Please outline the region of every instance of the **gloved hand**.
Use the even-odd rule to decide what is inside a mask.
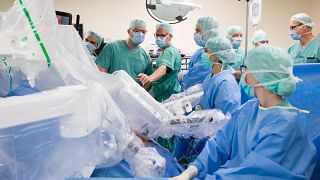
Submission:
[[[198,175],[198,169],[194,166],[190,166],[178,176],[171,178],[168,179],[170,180],[190,180],[194,178]]]

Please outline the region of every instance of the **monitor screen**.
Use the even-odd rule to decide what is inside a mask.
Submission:
[[[69,25],[73,24],[72,23],[72,14],[66,12],[56,11],[56,15],[58,22],[58,24]]]

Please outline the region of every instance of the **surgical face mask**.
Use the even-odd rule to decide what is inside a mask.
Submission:
[[[156,42],[157,46],[163,49],[164,47],[165,49],[167,45],[166,40],[166,36],[164,37],[156,37]]]
[[[201,60],[205,67],[209,69],[212,69],[213,63],[212,61],[211,63],[210,59],[209,61],[210,55],[204,52],[203,52],[201,56]]]
[[[135,43],[137,45],[142,43],[144,41],[145,37],[143,33],[141,32],[134,32],[132,38],[131,38],[134,44]]]
[[[298,35],[296,31],[297,30],[289,30],[289,33],[292,39],[295,40],[300,40],[301,39],[301,35]]]
[[[95,48],[92,44],[88,42],[84,42],[85,45],[91,55],[93,55],[93,53],[95,49]]]
[[[255,97],[254,92],[254,88],[246,83],[245,78],[245,76],[243,75],[240,80],[240,84],[243,90],[249,97],[250,98],[251,98]]]
[[[234,49],[238,49],[241,45],[242,41],[242,38],[238,37],[234,38],[232,40],[232,45]]]
[[[302,36],[303,35],[311,33],[311,31],[306,33],[300,34],[297,33],[298,30],[304,27],[304,25],[302,25],[302,26],[294,30],[290,30],[289,28],[289,33],[292,39],[295,40],[300,40]]]
[[[203,41],[202,38],[202,34],[194,33],[194,40],[197,45],[201,47],[204,47],[206,43],[206,41]]]

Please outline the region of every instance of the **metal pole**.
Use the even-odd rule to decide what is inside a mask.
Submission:
[[[249,0],[245,0],[247,1],[246,8],[246,31],[245,40],[246,38],[245,45],[245,58],[247,57],[248,47],[248,34],[249,28],[248,30],[249,26]]]

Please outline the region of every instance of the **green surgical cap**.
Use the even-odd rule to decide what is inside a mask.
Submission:
[[[203,32],[203,33],[211,29],[219,28],[219,24],[218,23],[214,18],[210,17],[202,17],[198,19],[197,24],[200,27]]]
[[[216,19],[215,19],[211,17],[202,17],[197,20],[197,27],[198,25],[201,29],[203,33],[202,40],[205,41],[206,41],[211,38],[218,37],[219,35],[219,25]]]
[[[252,40],[253,45],[254,45],[259,42],[261,41],[265,41],[268,40],[267,33],[261,29],[259,30],[257,30],[254,34]]]
[[[291,17],[291,20],[294,20],[306,25],[307,26],[311,28],[312,28],[316,25],[311,21],[311,17],[308,14],[304,13],[298,13]]]
[[[295,91],[296,87],[296,82],[293,76],[293,61],[288,53],[284,50],[278,47],[270,46],[260,46],[262,47],[255,48],[248,53],[245,63],[249,72],[252,71],[255,78],[261,83],[269,83],[268,85],[264,85],[264,89],[265,88],[271,91],[276,94],[283,96],[289,96]],[[263,71],[261,72],[254,72],[256,71]]]
[[[138,28],[139,27],[146,28],[146,24],[145,21],[144,21],[140,19],[135,19],[130,22],[130,27],[128,28]]]
[[[90,35],[96,37],[98,45],[98,49],[99,48],[103,40],[102,36],[97,33],[92,31],[88,31],[87,34],[88,35]]]
[[[227,32],[227,38],[231,39],[234,34],[238,32],[242,32],[241,33],[243,32],[241,27],[236,25],[228,27]]]
[[[156,30],[160,29],[161,28],[165,30],[165,31],[171,35],[173,35],[173,30],[171,25],[166,23],[161,23],[156,25]]]
[[[223,66],[228,67],[226,66],[234,64],[236,59],[236,55],[231,43],[228,39],[219,37],[215,37],[217,38],[212,38],[208,40],[205,46],[206,47],[210,49],[221,62],[222,62]]]

